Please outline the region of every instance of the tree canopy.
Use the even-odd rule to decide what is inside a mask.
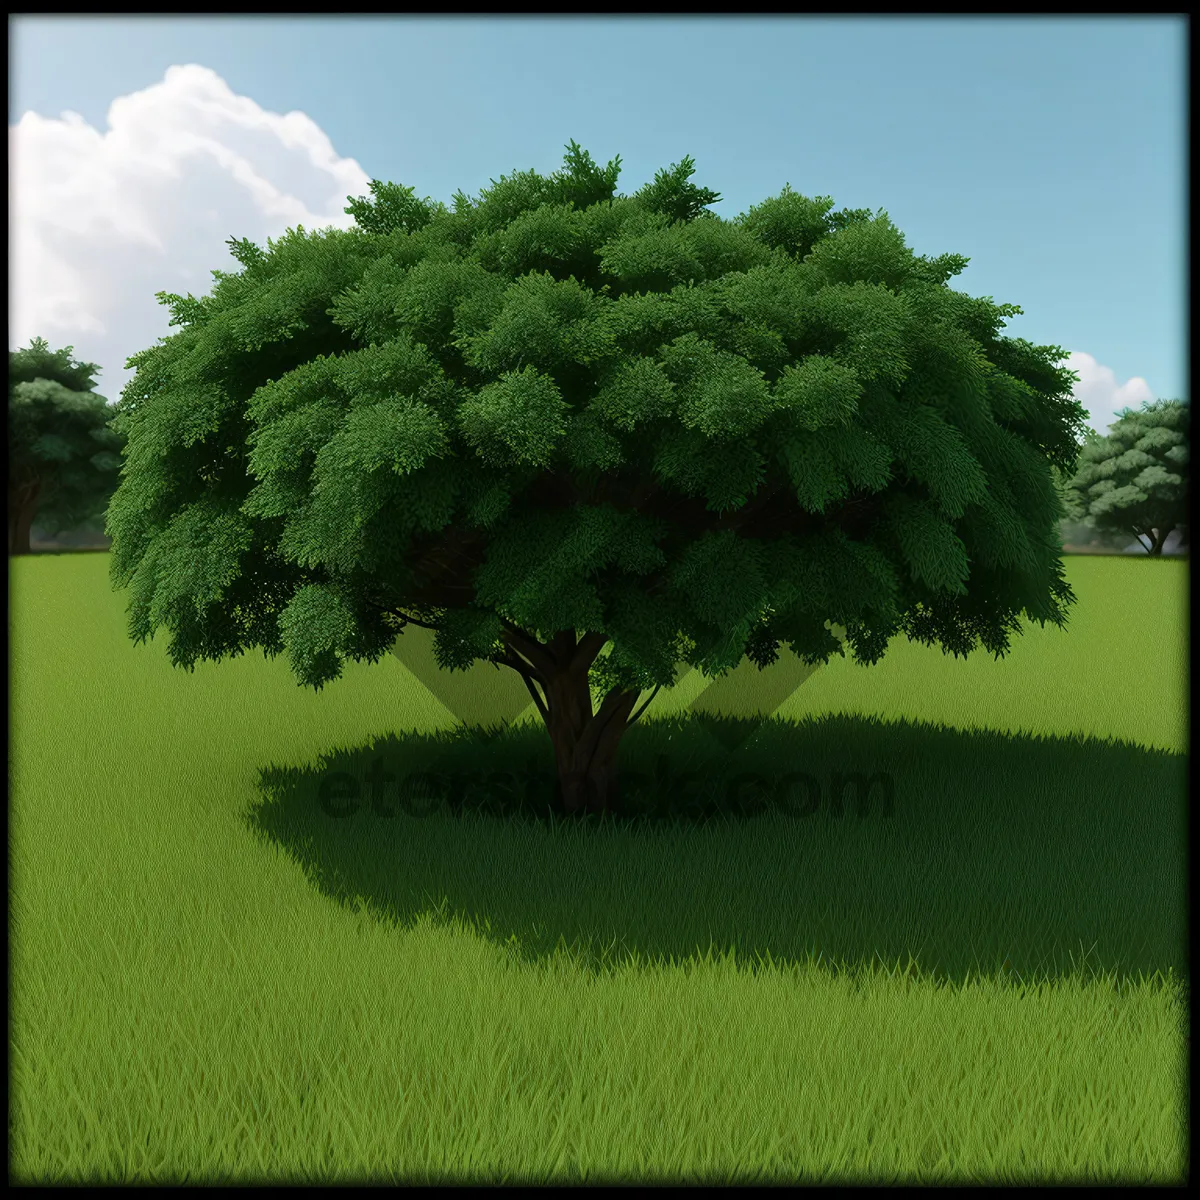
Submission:
[[[1063,576],[1056,526],[1064,511],[1052,471],[1073,471],[1083,417],[1061,349],[1000,336],[1000,325],[1021,309],[949,289],[966,257],[916,257],[887,216],[785,191],[730,222],[706,210],[718,194],[692,185],[689,158],[631,196],[615,194],[620,158],[601,170],[572,142],[560,173],[503,176],[476,201],[456,192],[454,210],[378,180],[348,207],[355,229],[288,232],[265,249],[230,238],[240,273],[219,272],[209,298],[159,294],[181,331],[131,358],[117,426],[128,433],[125,473],[108,511],[113,586],[131,586],[130,635],[141,641],[167,623],[172,662],[186,667],[259,645],[269,656],[286,651],[298,682],[317,688],[339,675],[346,659],[378,661],[408,622],[436,629],[435,655],[450,670],[485,659],[520,672],[550,732],[568,811],[615,805],[615,750],[641,691],[671,685],[681,661],[718,675],[747,657],[765,667],[785,643],[810,664],[845,651],[826,624],[840,624],[858,663],[875,663],[899,633],[962,655],[978,644],[1001,656],[1022,616],[1062,625],[1074,597]]]
[[[1076,471],[1068,483],[1068,513],[1105,536],[1135,535],[1150,555],[1159,555],[1171,531],[1178,529],[1185,544],[1188,540],[1188,509],[1190,437],[1190,404],[1180,400],[1145,402],[1139,410],[1125,409],[1110,427],[1108,436],[1090,438],[1081,450]]]
[[[74,362],[71,347],[52,352],[44,338],[34,338],[29,347],[10,353],[9,406],[9,554],[30,553],[30,529],[35,519],[49,533],[76,529],[103,516],[116,485],[125,438],[108,426],[114,415],[105,398],[94,391],[97,364]]]

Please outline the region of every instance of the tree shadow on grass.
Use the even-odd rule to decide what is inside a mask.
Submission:
[[[567,947],[594,970],[634,952],[643,961],[679,962],[730,953],[743,965],[819,961],[834,970],[871,966],[954,981],[997,972],[1027,984],[1077,973],[1107,975],[1121,985],[1158,975],[1186,989],[1186,757],[1110,740],[1041,738],[840,715],[802,723],[699,719],[693,714],[633,726],[621,744],[622,816],[562,818],[549,739],[539,726],[381,737],[362,748],[323,754],[320,768],[270,768],[262,772],[263,801],[246,818],[251,829],[282,844],[321,891],[346,907],[360,903],[404,928],[426,913],[458,918],[529,963]]]

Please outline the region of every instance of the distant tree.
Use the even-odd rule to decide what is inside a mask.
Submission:
[[[131,586],[130,635],[141,641],[167,623],[172,661],[187,668],[259,645],[270,656],[286,650],[298,681],[316,688],[339,676],[346,659],[378,661],[408,622],[436,630],[435,653],[444,669],[490,660],[522,675],[554,744],[563,805],[570,813],[617,808],[616,752],[642,691],[672,685],[680,661],[717,676],[747,657],[763,668],[785,643],[811,664],[845,651],[828,625],[841,625],[858,663],[875,663],[898,633],[964,655],[980,642],[999,658],[1025,615],[1062,626],[1074,597],[1063,576],[1053,467],[1073,469],[1084,412],[1070,394],[1078,376],[1055,365],[1066,352],[998,335],[1014,307],[971,298],[945,285],[969,260],[915,257],[885,214],[831,209],[834,201],[785,192],[730,223],[702,210],[716,195],[688,184],[690,159],[630,197],[614,196],[619,158],[602,171],[572,142],[562,173],[503,176],[477,203],[457,192],[454,211],[372,180],[373,200],[351,200],[356,229],[288,233],[266,250],[230,238],[241,274],[222,274],[206,300],[159,293],[181,331],[131,359],[117,426],[129,433],[125,472],[108,512],[113,586]]]
[[[1084,507],[1078,493],[1072,485],[1075,471],[1074,467],[1067,469],[1052,465],[1051,472],[1055,488],[1065,512],[1059,526],[1062,543],[1069,548],[1109,549],[1115,553],[1123,549],[1126,541],[1118,534],[1101,532],[1084,522]],[[1088,426],[1084,432],[1084,440],[1080,447],[1099,439],[1100,435]]]
[[[1180,400],[1145,402],[1140,410],[1124,409],[1105,437],[1093,437],[1081,448],[1076,470],[1067,488],[1071,495],[1071,513],[1104,536],[1135,535],[1150,555],[1159,555],[1170,532],[1179,529],[1182,543],[1188,541],[1188,511],[1190,431],[1190,404]]]
[[[125,438],[108,427],[114,415],[103,396],[94,393],[96,364],[75,363],[71,358],[72,347],[52,353],[45,339],[35,338],[29,347],[10,353],[8,525],[10,555],[30,553],[30,531],[34,520],[50,534],[79,528],[102,519],[116,485]]]

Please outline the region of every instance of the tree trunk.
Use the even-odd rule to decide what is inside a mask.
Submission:
[[[35,482],[10,486],[8,498],[8,542],[10,556],[31,554],[30,537],[31,526],[37,510],[40,482]]]
[[[1148,555],[1161,555],[1165,541],[1170,531],[1163,532],[1154,528],[1152,528],[1145,533],[1150,538],[1150,545],[1146,547]]]
[[[568,814],[582,813],[621,813],[616,759],[619,742],[627,727],[629,716],[638,697],[638,692],[611,692],[593,715],[587,667],[568,666],[548,681],[548,712],[543,716],[554,747],[563,807]]]
[[[630,723],[629,717],[641,692],[613,688],[593,714],[588,674],[591,665],[608,638],[591,632],[577,642],[575,631],[559,632],[544,646],[506,621],[508,650],[505,661],[521,673],[543,719],[553,745],[563,807],[568,814],[620,813],[621,807],[617,782],[616,756],[620,740]],[[544,701],[533,686],[533,680],[541,684]]]

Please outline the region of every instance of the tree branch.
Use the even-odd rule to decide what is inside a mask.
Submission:
[[[590,668],[595,659],[609,640],[609,635],[599,632],[589,632],[580,640],[571,657],[571,664],[573,668],[583,667]]]
[[[522,652],[543,679],[553,675],[558,664],[557,658],[551,650],[535,640],[528,634],[502,616],[500,619],[506,631],[505,640],[513,649]]]
[[[649,706],[660,690],[662,685],[657,684],[650,696],[638,711],[628,720],[627,725],[631,725],[636,722]]]
[[[544,688],[544,683],[528,666],[515,656],[511,649],[506,648],[506,653],[497,660],[517,671],[533,699],[538,710],[544,721],[548,719],[548,710],[546,704],[538,693],[534,686],[535,678]]]

